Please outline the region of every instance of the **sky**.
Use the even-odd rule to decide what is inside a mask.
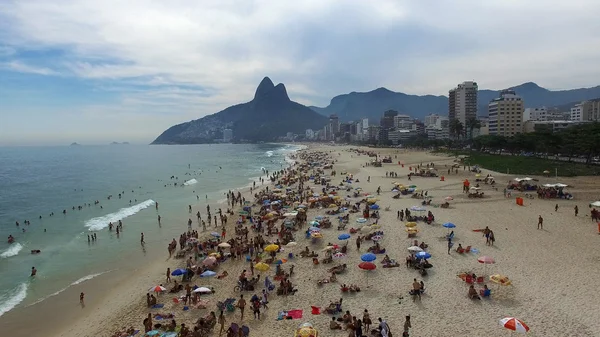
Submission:
[[[150,142],[170,126],[217,112],[231,105],[249,101],[262,78],[268,76],[276,83],[285,83],[290,99],[307,105],[326,106],[333,96],[354,91],[368,91],[381,87],[406,93],[444,95],[459,82],[475,79],[481,88],[500,89],[531,81],[550,89],[567,89],[600,85],[600,19],[600,0],[426,0],[310,0],[298,1],[226,0],[212,1],[190,0],[79,0],[1,0],[0,5],[0,145],[26,145],[105,144],[116,140],[144,144]]]

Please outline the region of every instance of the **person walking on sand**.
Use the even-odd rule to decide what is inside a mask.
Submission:
[[[453,246],[452,240],[449,236],[447,246],[448,250],[449,251],[447,251],[450,256],[450,251]]]
[[[82,291],[80,294],[80,303],[83,307],[84,305],[84,297],[85,295]]]
[[[557,212],[559,207],[557,203],[555,206],[555,212]]]
[[[141,233],[141,241],[140,241],[142,245],[145,243],[144,238],[144,233]]]
[[[166,283],[170,283],[171,279],[171,273],[170,268],[167,268],[166,275]]]
[[[576,216],[578,216],[578,208],[577,204],[574,208],[575,217]]]
[[[404,328],[404,333],[407,335],[409,331],[409,330],[412,326],[411,327],[410,315],[408,315],[405,317]]]
[[[543,229],[543,219],[541,215],[539,215],[538,220],[538,224],[537,229]]]
[[[244,294],[240,295],[240,298],[237,303],[237,307],[240,309],[241,315],[241,319],[243,322],[244,316],[244,311],[246,304],[246,302],[244,298],[243,299],[243,295]]]
[[[222,334],[225,330],[224,326],[225,326],[226,321],[224,315],[222,310],[218,318],[218,322],[220,325],[220,326],[219,336],[223,335]]]

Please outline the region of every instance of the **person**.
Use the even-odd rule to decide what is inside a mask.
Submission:
[[[243,322],[244,315],[244,311],[246,304],[246,302],[244,298],[243,299],[243,295],[244,294],[240,295],[240,298],[237,303],[237,307],[240,309],[241,315],[241,319]]]
[[[411,326],[410,315],[408,315],[405,317],[404,328],[404,332],[408,333],[410,328],[413,326]]]
[[[557,212],[559,207],[557,203],[555,206],[555,212]]]
[[[84,292],[81,292],[80,295],[80,303],[83,307],[84,305]]]
[[[575,216],[578,216],[578,207],[577,204],[574,208]]]
[[[489,245],[492,246],[494,245],[495,237],[494,232],[492,231],[490,231],[489,241]]]
[[[538,228],[536,229],[543,229],[543,219],[541,215],[539,215],[538,220]]]
[[[413,297],[413,301],[416,301],[417,297],[420,301],[421,299],[421,285],[415,278],[413,281],[413,289],[412,293]]]
[[[389,326],[385,320],[383,320],[379,317],[378,319],[379,323],[379,330],[382,336],[383,337],[389,337],[390,331],[390,330]]]
[[[261,304],[259,298],[256,296],[252,302],[252,306],[253,310],[254,318],[260,320],[260,310]]]
[[[365,331],[369,332],[370,324],[371,326],[372,322],[370,318],[370,315],[367,309],[364,309],[363,317],[362,322],[364,326],[365,330]]]
[[[268,290],[264,289],[262,291],[262,301],[261,303],[264,309],[268,309],[267,304],[269,303],[268,300],[268,296],[267,291]]]
[[[144,233],[141,233],[141,241],[140,241],[142,245],[145,243],[144,240]]]
[[[475,299],[480,300],[480,298],[475,289],[473,285],[470,285],[468,293],[469,298],[471,299]]]
[[[341,324],[337,323],[335,317],[332,317],[331,321],[330,322],[330,329],[333,330],[341,330],[342,328]]]
[[[448,251],[447,249],[448,254],[450,254],[450,251],[453,245],[452,240],[449,236],[448,240],[448,244],[447,242]]]
[[[223,311],[221,311],[219,316],[218,319],[218,323],[220,324],[220,328],[219,335],[220,337],[225,330],[225,328],[224,327],[226,322]]]
[[[34,277],[35,277],[37,273],[37,271],[35,267],[32,267],[31,270],[31,275],[29,276]]]
[[[358,337],[363,337],[363,331],[362,326],[363,324],[361,320],[359,319],[358,319],[355,325],[355,336]]]
[[[171,279],[171,273],[170,268],[167,268],[166,275],[166,283],[170,283]]]

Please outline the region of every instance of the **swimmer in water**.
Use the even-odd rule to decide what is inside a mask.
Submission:
[[[37,273],[37,271],[35,267],[32,267],[31,270],[31,275],[29,276],[34,277],[35,277]]]

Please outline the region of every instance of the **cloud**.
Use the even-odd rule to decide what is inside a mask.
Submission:
[[[112,103],[150,114],[164,116],[167,124],[216,112],[230,105],[250,100],[259,81],[265,76],[286,84],[290,97],[305,104],[326,105],[334,95],[355,91],[367,91],[384,85],[393,90],[417,94],[447,94],[448,89],[465,80],[475,79],[482,88],[502,88],[532,80],[550,89],[598,85],[600,70],[595,64],[600,57],[600,44],[598,40],[600,0],[573,0],[568,2],[553,0],[439,0],[435,1],[381,0],[374,2],[351,0],[268,1],[264,0],[233,1],[143,0],[120,1],[114,0],[59,0],[52,2],[44,0],[5,0],[0,3],[0,57],[8,51],[12,59],[2,64],[5,69],[47,75],[69,76],[97,86],[98,90],[109,90],[119,93],[119,99]],[[22,52],[41,53],[39,58],[20,59]],[[60,54],[44,57],[45,50],[60,50]]]
[[[11,71],[25,73],[43,75],[56,75],[57,72],[51,69],[43,67],[39,67],[26,64],[20,61],[11,61],[9,62],[4,62],[0,63],[0,69],[6,69]]]

